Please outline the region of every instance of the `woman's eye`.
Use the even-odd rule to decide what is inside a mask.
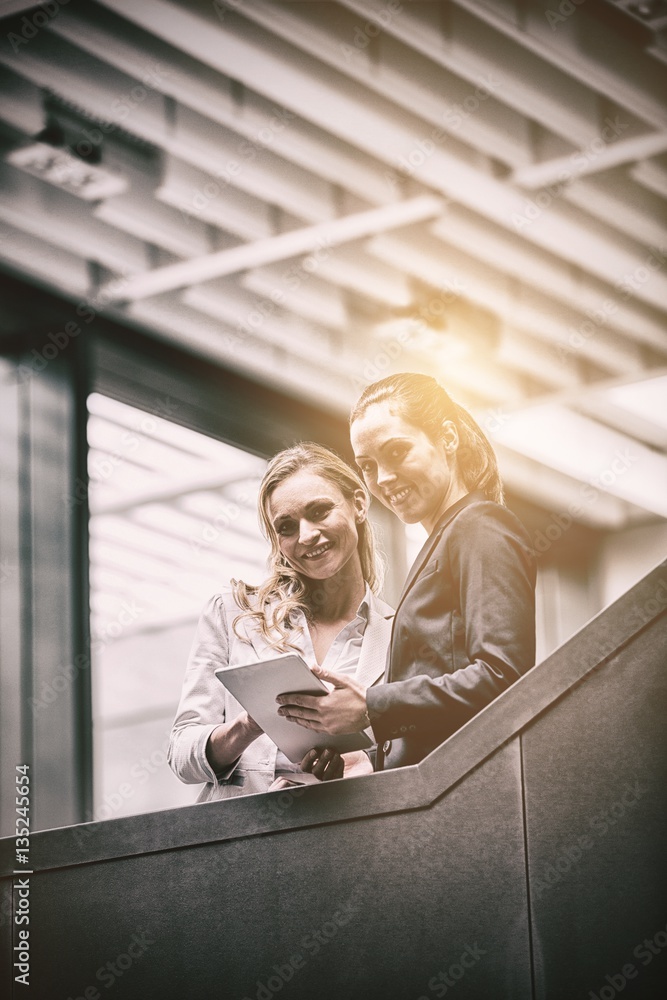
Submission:
[[[278,535],[287,536],[293,533],[295,529],[295,525],[290,522],[284,522],[278,527],[277,531]]]
[[[323,506],[315,508],[313,512],[313,517],[316,519],[321,519],[327,516],[331,509],[331,506]]]

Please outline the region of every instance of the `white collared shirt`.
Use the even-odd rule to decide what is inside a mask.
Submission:
[[[358,608],[355,618],[344,626],[337,635],[326,654],[321,665],[324,669],[348,676],[354,677],[357,669],[364,634],[368,621],[370,605],[370,589],[367,583],[365,593]],[[318,665],[309,629],[303,611],[296,616],[296,628],[301,630],[301,635],[295,644],[299,646],[302,657],[311,668]],[[276,759],[276,776],[280,773],[300,771],[299,765],[292,762],[279,750]]]

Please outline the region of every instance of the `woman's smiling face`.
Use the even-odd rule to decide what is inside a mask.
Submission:
[[[467,493],[458,476],[455,457],[458,440],[457,427],[449,420],[443,422],[441,440],[435,441],[421,429],[403,419],[386,401],[371,404],[351,425],[351,439],[357,464],[370,491],[381,503],[390,509],[405,523],[420,523],[430,533],[443,512]]]
[[[317,474],[303,469],[287,478],[274,489],[268,502],[268,512],[281,552],[289,564],[303,576],[316,580],[330,579],[345,569],[360,573],[357,526],[366,516],[366,496],[360,488],[353,500],[346,498],[338,486]]]

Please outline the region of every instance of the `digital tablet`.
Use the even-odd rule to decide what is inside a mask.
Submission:
[[[331,748],[343,753],[371,747],[373,743],[364,732],[333,736],[307,729],[277,714],[276,696],[287,693],[299,693],[323,696],[329,690],[321,680],[314,675],[305,662],[298,654],[284,654],[271,659],[216,670],[215,675],[292,763],[299,763],[307,752],[314,747]]]

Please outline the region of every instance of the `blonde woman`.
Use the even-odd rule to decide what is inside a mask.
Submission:
[[[349,678],[366,688],[382,681],[391,630],[392,609],[377,596],[380,582],[372,528],[367,519],[369,493],[361,480],[336,454],[317,444],[303,443],[275,455],[262,479],[258,501],[260,522],[271,547],[268,578],[257,588],[238,581],[210,600],[201,616],[186,671],[182,693],[170,740],[169,762],[176,775],[186,783],[205,783],[198,802],[253,793],[280,787],[301,771],[300,765],[291,763],[215,677],[217,668],[271,658],[281,653],[297,651],[313,669],[319,665],[336,676]],[[368,757],[362,752],[340,756],[328,750],[318,751],[315,733],[312,749],[301,764],[320,781],[343,776],[372,770]]]

